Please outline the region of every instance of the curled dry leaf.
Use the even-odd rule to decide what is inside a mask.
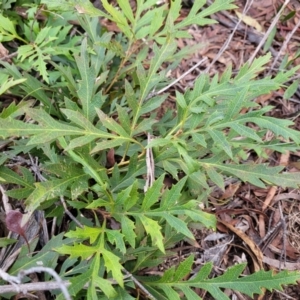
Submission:
[[[109,150],[107,154],[107,167],[112,167],[114,166],[116,161],[115,160],[115,153],[114,148],[113,148],[109,149]]]
[[[17,210],[10,210],[6,215],[6,220],[5,218],[7,229],[13,232],[18,234],[23,237],[28,247],[28,249],[30,249],[28,241],[25,234],[26,224],[24,225],[22,225],[22,220],[24,215],[19,211]]]
[[[11,231],[21,235],[24,231],[24,229],[21,225],[23,214],[20,212],[16,210],[12,210],[8,212],[6,216],[6,222],[7,228]]]
[[[9,53],[9,51],[4,47],[2,43],[0,43],[0,58],[7,56]]]
[[[253,27],[259,32],[263,32],[263,28],[262,27],[257,20],[253,19],[252,17],[244,15],[237,11],[235,11],[235,12],[239,19],[240,19],[246,24]]]
[[[230,230],[242,239],[248,246],[251,250],[254,255],[253,258],[254,258],[253,262],[255,271],[263,270],[263,265],[262,263],[263,255],[261,251],[257,245],[243,232],[235,227],[229,223],[226,222],[219,219],[218,218],[218,222],[224,225]]]

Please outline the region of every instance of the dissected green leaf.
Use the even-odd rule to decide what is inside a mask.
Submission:
[[[76,181],[79,180],[85,176],[85,174],[75,174],[72,176],[60,179],[56,179],[48,181],[36,183],[34,191],[29,196],[26,201],[28,211],[32,212],[38,208],[44,201],[55,198],[61,195],[63,195],[64,191]]]
[[[106,128],[115,132],[121,136],[125,138],[130,138],[129,134],[125,131],[123,127],[118,124],[114,119],[109,117],[101,111],[99,110],[97,110],[98,115],[100,120],[102,123]]]
[[[231,99],[226,104],[226,110],[224,116],[224,121],[232,120],[234,118],[240,113],[241,109],[245,107],[244,104],[244,103],[246,100],[247,95],[249,87],[245,87],[244,89],[237,93],[237,95]]]
[[[293,124],[290,120],[286,120],[278,119],[270,117],[265,117],[261,118],[255,117],[248,117],[246,114],[245,117],[241,117],[239,118],[243,120],[243,122],[251,122],[255,123],[262,128],[264,128],[268,129],[273,132],[276,136],[281,136],[286,139],[287,139],[291,138],[294,142],[299,143],[300,143],[300,134],[295,130],[289,128],[287,127]]]
[[[108,298],[114,298],[118,295],[114,288],[112,283],[110,281],[103,278],[99,276],[95,276],[93,279],[93,284],[94,284],[100,289],[101,289]]]
[[[4,238],[0,238],[0,248],[3,248],[8,246],[9,245],[16,243],[17,241],[16,239]]]
[[[59,247],[56,247],[54,250],[61,254],[68,255],[70,255],[71,258],[76,257],[81,257],[82,259],[86,259],[92,256],[96,253],[98,248],[94,246],[94,247],[75,243],[77,244],[75,244],[71,246],[67,245],[63,245]]]
[[[75,276],[71,278],[70,279],[71,284],[68,288],[68,290],[71,295],[75,295],[76,294],[81,290],[83,289],[85,284],[86,284],[90,281],[91,277],[92,270],[91,269],[89,270],[85,270],[85,272],[79,275]],[[60,295],[56,298],[59,300],[64,300],[64,298],[59,296],[63,296],[61,295]]]
[[[211,167],[206,169],[207,174],[212,181],[219,187],[224,191],[225,189],[224,184],[224,180],[222,175],[215,170],[215,168],[211,168]]]
[[[117,249],[121,251],[124,255],[126,253],[126,249],[124,241],[124,236],[120,231],[116,230],[106,230],[105,232],[107,239],[110,243],[115,245]]]
[[[297,90],[297,89],[299,86],[300,81],[299,80],[295,80],[287,89],[285,92],[283,97],[284,99],[288,99],[292,97]]]
[[[265,165],[251,165],[247,164],[239,165],[232,165],[234,164],[227,165],[220,163],[209,163],[208,166],[211,166],[226,172],[242,180],[263,188],[265,188],[265,183],[271,184],[284,187],[292,187],[296,188],[299,186],[300,178],[300,172],[294,173],[286,173],[280,174],[279,172],[283,170],[284,167],[279,166],[277,167],[268,167]]]
[[[132,33],[130,29],[130,27],[125,16],[124,17],[124,12],[118,10],[110,4],[109,4],[107,0],[102,0],[102,3],[107,12],[111,15],[111,20],[115,22],[119,28],[121,28],[125,35],[130,39],[132,38]],[[125,5],[125,3],[122,4],[121,7],[125,8],[125,15],[130,17],[132,19],[133,17],[129,5]]]
[[[181,193],[182,187],[183,189],[185,182],[186,184],[187,177],[183,177],[176,185],[173,185],[171,189],[165,191],[161,200],[161,209],[167,209],[170,207],[175,206],[178,201],[180,200]]]
[[[87,50],[87,41],[88,40],[84,39],[81,46],[81,55],[76,57],[76,61],[82,79],[79,85],[78,96],[81,102],[84,115],[89,121],[93,121],[96,114],[95,108],[92,101],[95,82],[96,76],[94,68],[95,67],[90,65],[89,56]]]
[[[0,89],[0,95],[4,93],[12,87],[21,83],[27,80],[25,79],[20,79],[16,80],[7,80],[7,81],[2,83]]]
[[[135,248],[135,245],[136,233],[134,232],[135,226],[134,222],[127,217],[126,216],[122,216],[121,221],[122,232],[124,235],[129,244],[130,244],[132,248]]]
[[[76,228],[76,231],[70,231],[64,235],[70,238],[88,239],[90,240],[90,243],[94,243],[99,236],[103,231],[102,228],[93,228],[86,226],[82,228]]]
[[[110,271],[112,272],[113,278],[117,281],[119,285],[123,287],[123,275],[121,271],[123,268],[121,264],[119,262],[120,259],[115,255],[111,252],[104,249],[101,249],[101,252],[103,256],[105,263],[106,268]]]
[[[148,215],[155,216],[160,216],[165,219],[168,224],[178,232],[191,239],[194,239],[194,237],[190,230],[189,230],[187,225],[186,222],[177,217],[175,217],[171,214],[166,212],[160,213],[154,212]]]
[[[222,149],[227,153],[230,158],[233,158],[232,153],[231,146],[229,142],[227,140],[225,136],[222,132],[215,130],[209,130],[207,131],[214,141],[216,146],[217,147]]]
[[[159,200],[159,198],[163,184],[164,176],[160,176],[147,191],[143,200],[142,206],[142,210],[146,210],[150,209],[151,206]]]
[[[0,32],[2,36],[1,41],[1,42],[5,41],[9,41],[15,39],[13,38],[17,38],[21,39],[18,35],[16,31],[15,27],[13,23],[10,19],[5,17],[1,14],[0,15]]]
[[[138,217],[143,225],[146,231],[151,237],[153,245],[156,245],[160,251],[164,253],[165,251],[163,241],[163,237],[161,231],[161,227],[158,223],[158,222],[151,219],[147,217],[142,215],[138,215]]]
[[[27,109],[33,105],[33,101],[22,101],[17,104],[14,102],[13,102],[7,107],[3,108],[0,114],[0,118],[4,118],[3,119],[10,117],[15,118],[24,114],[26,110]]]
[[[237,290],[251,297],[255,294],[261,294],[263,287],[271,291],[275,289],[282,290],[282,285],[294,283],[298,280],[300,275],[299,272],[292,272],[284,271],[273,275],[271,271],[266,272],[262,270],[253,274],[247,276],[239,277],[244,269],[246,264],[241,264],[231,267],[221,276],[214,278],[207,278],[212,269],[212,263],[209,263],[203,266],[197,274],[187,281],[183,280],[186,273],[190,268],[193,261],[193,256],[191,256],[180,264],[176,271],[171,273],[170,276],[164,276],[157,281],[146,284],[157,289],[159,289],[173,293],[175,288],[194,296],[190,289],[193,288],[199,288],[207,291],[216,299],[229,300],[228,296],[221,290],[226,288],[230,289]],[[165,274],[170,271],[169,269]],[[201,299],[196,297],[195,299]]]

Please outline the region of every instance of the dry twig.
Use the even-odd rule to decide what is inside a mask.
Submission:
[[[278,52],[275,58],[274,59],[272,64],[268,72],[268,76],[270,74],[273,69],[274,69],[277,62],[280,57],[280,55],[284,52],[287,47],[287,46],[290,41],[290,40],[294,34],[300,26],[300,19],[299,19],[296,25],[293,29],[287,36],[282,46]]]
[[[122,270],[127,276],[129,278],[144,292],[148,299],[156,300],[156,299],[142,284],[129,272],[125,269],[123,267],[123,270]]]
[[[205,73],[208,73],[210,69],[214,64],[221,56],[228,47],[234,36],[236,31],[238,30],[239,26],[242,21],[242,17],[236,24],[232,32],[226,41],[221,48],[218,53],[208,67],[206,68]],[[252,4],[253,0],[251,0],[251,1],[249,4],[247,0],[247,2],[242,13],[242,16],[246,15],[247,11],[248,11]],[[207,1],[210,3],[211,3],[211,1]]]
[[[68,209],[63,196],[60,196],[60,199],[62,204],[64,208],[65,213],[81,228],[83,228],[83,226],[73,215]]]
[[[67,289],[67,285],[70,285],[70,283],[63,281],[59,276],[53,269],[45,267],[33,267],[27,270],[21,270],[17,276],[12,276],[0,269],[0,276],[3,280],[7,281],[13,285],[9,286],[1,286],[0,291],[2,292],[0,293],[17,292],[17,293],[21,292],[25,294],[30,290],[48,290],[55,289],[59,288],[62,292],[66,300],[70,300],[72,299]],[[21,284],[23,278],[27,275],[34,273],[39,273],[41,272],[46,272],[50,274],[57,281],[55,282],[34,283],[28,284]]]
[[[154,159],[152,151],[152,148],[147,148],[146,153],[146,157],[147,175],[146,182],[144,188],[144,192],[146,193],[148,189],[148,188],[152,186],[154,181],[155,181],[155,177],[154,170],[155,170],[154,163]],[[147,139],[147,143],[149,144],[153,139],[153,137],[148,132]]]
[[[264,44],[268,38],[271,32],[276,25],[281,16],[281,14],[283,11],[285,7],[286,7],[290,0],[285,0],[285,1],[281,8],[272,22],[270,26],[264,36],[261,40],[259,44],[256,48],[252,55],[251,56],[248,61],[249,63],[250,65],[256,56],[258,52]]]

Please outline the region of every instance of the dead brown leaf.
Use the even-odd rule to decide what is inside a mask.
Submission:
[[[4,47],[2,43],[0,43],[0,58],[6,57],[9,53],[9,51]]]
[[[260,249],[259,248],[246,234],[229,223],[219,220],[217,221],[221,223],[229,229],[239,237],[246,243],[253,253],[255,258],[253,261],[255,271],[263,270],[263,265],[262,263],[263,259],[263,255]]]

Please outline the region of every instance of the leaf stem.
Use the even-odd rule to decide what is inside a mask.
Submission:
[[[128,161],[122,161],[118,164],[116,165],[120,166],[124,166],[129,164],[130,162],[130,160],[126,160]],[[147,150],[143,149],[142,154],[141,152],[138,156],[138,159],[143,158],[141,157],[145,156],[146,151]],[[113,167],[107,170],[108,175],[109,174],[111,174],[112,170],[113,172],[114,167]]]
[[[115,75],[107,89],[105,90],[104,94],[107,94],[110,90],[115,82],[116,82],[119,75],[125,64],[134,51],[129,51],[131,47],[132,45],[132,43],[131,40],[128,49],[129,49],[127,52],[126,50],[126,55],[121,62],[119,67]]]
[[[113,202],[113,200],[112,196],[108,190],[107,191],[107,186],[103,181],[97,172],[81,157],[72,150],[67,150],[66,152],[77,162],[81,164],[85,168],[89,175],[91,175],[96,181],[102,187],[103,191],[111,202]],[[64,149],[67,148],[67,144],[63,136],[58,139],[61,145]]]

